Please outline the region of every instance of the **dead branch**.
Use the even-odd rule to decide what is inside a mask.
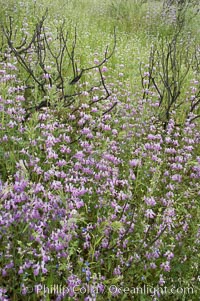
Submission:
[[[45,13],[35,26],[33,33],[29,40],[27,35],[21,37],[21,41],[19,45],[15,45],[17,31],[13,29],[13,19],[9,18],[8,26],[3,26],[2,29],[11,53],[15,56],[19,64],[25,71],[27,75],[26,84],[27,82],[27,89],[30,89],[30,93],[37,84],[42,99],[46,96],[48,96],[49,87],[54,87],[55,92],[54,95],[60,101],[64,100],[64,107],[70,107],[75,101],[76,97],[82,94],[82,91],[77,87],[75,87],[75,91],[69,94],[66,92],[68,85],[74,85],[82,78],[83,74],[94,69],[99,69],[100,82],[99,86],[102,86],[105,92],[103,96],[99,97],[98,101],[106,100],[110,95],[100,68],[111,58],[114,53],[116,45],[116,33],[114,28],[114,41],[112,49],[109,54],[107,45],[102,61],[97,65],[82,68],[77,66],[76,50],[77,44],[77,31],[75,27],[74,37],[72,42],[71,51],[69,45],[69,36],[68,32],[64,32],[65,21],[61,26],[57,28],[57,37],[54,39],[49,39],[44,25],[48,15],[48,10]],[[32,112],[40,110],[42,108],[51,106],[51,100],[46,101],[42,100],[39,104],[32,106],[26,106],[27,113],[25,117],[25,121],[31,116]],[[47,69],[48,63],[54,61],[54,70],[50,71]],[[92,93],[95,86],[91,86],[88,90],[88,94]],[[73,74],[73,78],[69,83],[68,79],[72,70]],[[66,69],[66,60],[70,68]],[[112,110],[112,105],[111,107],[108,112]],[[77,70],[81,70],[79,74]],[[116,105],[116,104],[113,105],[113,109]],[[94,101],[89,104],[92,105]]]

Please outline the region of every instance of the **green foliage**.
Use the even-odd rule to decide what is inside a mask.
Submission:
[[[107,46],[110,52],[113,42],[113,27],[116,27],[116,48],[114,54],[106,63],[105,80],[104,84],[112,92],[111,97],[103,102],[97,102],[97,112],[91,112],[89,105],[94,97],[103,97],[105,92],[97,88],[101,79],[98,72],[91,70],[84,74],[77,86],[69,85],[74,76],[73,69],[68,55],[63,56],[62,74],[66,84],[62,92],[67,95],[75,94],[72,107],[64,102],[56,85],[57,76],[56,64],[49,52],[45,53],[45,64],[50,65],[53,83],[51,89],[45,84],[45,93],[29,75],[13,54],[9,52],[7,42],[1,26],[0,58],[3,71],[9,69],[8,61],[19,69],[8,70],[10,75],[16,76],[17,81],[0,81],[1,97],[6,103],[0,111],[0,140],[0,180],[7,185],[4,191],[4,200],[0,202],[0,211],[7,203],[14,186],[16,174],[29,182],[25,190],[28,199],[19,203],[19,209],[27,204],[34,207],[36,200],[41,198],[47,204],[49,195],[42,196],[42,192],[33,193],[32,184],[44,184],[46,191],[50,190],[55,200],[59,199],[62,209],[68,210],[68,217],[64,221],[60,218],[52,218],[55,207],[49,210],[49,222],[46,226],[46,231],[50,233],[63,227],[72,238],[68,246],[68,256],[59,259],[54,252],[46,274],[34,275],[31,269],[27,269],[27,275],[22,275],[17,273],[25,257],[31,260],[42,245],[43,241],[37,241],[40,233],[33,228],[38,218],[34,218],[31,227],[20,219],[12,224],[6,233],[0,232],[5,241],[10,234],[15,236],[14,241],[6,241],[9,246],[12,242],[12,253],[15,260],[14,272],[4,277],[0,274],[0,283],[10,288],[12,292],[12,300],[21,301],[20,286],[22,282],[28,287],[39,283],[47,287],[66,283],[73,265],[73,273],[84,279],[85,261],[89,261],[93,277],[99,273],[106,278],[102,282],[108,289],[103,295],[99,295],[97,300],[113,299],[118,300],[153,300],[151,295],[134,295],[129,292],[123,292],[114,298],[108,288],[112,285],[132,288],[146,285],[152,287],[158,284],[161,274],[160,266],[163,261],[163,255],[156,261],[157,267],[149,269],[146,253],[158,240],[157,234],[166,211],[162,203],[156,204],[154,208],[156,215],[155,219],[147,218],[144,214],[149,207],[144,201],[144,197],[160,199],[168,193],[167,186],[173,173],[169,166],[174,157],[165,151],[177,147],[180,153],[198,131],[199,123],[190,131],[185,131],[185,122],[191,112],[199,115],[199,84],[192,84],[199,76],[199,43],[198,32],[199,20],[190,6],[185,12],[183,25],[171,19],[171,10],[163,17],[163,1],[112,0],[104,1],[95,0],[49,1],[9,1],[3,4],[0,14],[1,24],[9,28],[11,20],[16,33],[12,32],[14,45],[20,45],[25,35],[30,42],[36,26],[48,7],[48,15],[43,30],[51,34],[53,51],[57,52],[59,43],[58,29],[68,32],[69,52],[73,52],[75,27],[77,32],[74,64],[81,70],[93,66],[95,60],[101,61]],[[182,183],[176,183],[172,198],[174,209],[176,213],[174,234],[183,233],[183,226],[185,219],[189,224],[188,229],[180,244],[178,238],[161,232],[162,240],[158,246],[164,254],[172,247],[174,255],[169,272],[164,271],[166,287],[192,287],[198,292],[198,273],[200,259],[196,248],[200,214],[198,183],[191,176],[193,169],[198,168],[199,144],[193,147],[191,158],[188,151],[188,159],[180,173],[183,178]],[[112,177],[118,172],[119,182],[115,188],[122,198],[117,201],[121,208],[127,203],[130,207],[129,223],[135,222],[134,230],[129,233],[122,219],[114,220],[114,205],[108,209],[107,203],[116,200],[110,193],[111,186],[104,187],[104,176],[95,182],[104,190],[99,198],[93,178],[89,176],[84,185],[91,190],[81,197],[85,205],[73,213],[67,207],[70,194],[61,189],[50,188],[60,171],[70,175],[76,189],[79,184],[73,176],[73,172],[78,161],[74,156],[79,150],[85,152],[85,147],[78,143],[83,126],[77,126],[77,120],[81,121],[82,114],[92,117],[86,125],[91,125],[93,132],[94,153],[92,158],[99,164],[106,165],[113,171]],[[63,154],[57,141],[51,149],[67,162],[63,167],[55,166],[55,158],[48,158],[47,146],[48,127],[52,129],[51,138],[60,139],[68,133],[70,140],[70,152]],[[150,131],[159,136],[163,143],[158,163],[155,159],[157,153],[145,147],[149,140],[148,135]],[[122,250],[126,260],[137,255],[131,267],[124,266],[120,276],[113,273],[121,261],[116,255],[117,249]],[[97,127],[104,122],[104,111],[109,109],[109,101],[116,100],[121,104],[108,113],[106,125],[117,131],[117,135],[113,138],[114,133]],[[38,79],[42,79],[42,72],[36,56],[32,52],[25,55],[25,59],[29,62]],[[107,162],[103,155],[112,151],[113,143],[112,138],[120,147],[116,154],[120,159],[119,164]],[[83,247],[82,229],[98,222],[98,226],[89,232],[91,245],[89,249]],[[198,300],[198,295],[163,295],[161,300]],[[24,300],[36,301],[40,298],[51,300],[52,294],[40,292],[37,296],[32,292]],[[17,116],[25,114],[23,110],[29,110],[30,114],[23,124],[12,115],[13,110],[22,110]],[[110,231],[111,237],[110,248],[102,251],[105,233]],[[43,173],[55,172],[56,176],[50,176],[45,182],[42,175],[33,168],[43,167]],[[130,177],[130,162],[135,155],[140,163],[132,167],[135,179]],[[169,136],[166,129],[172,118],[176,124]],[[123,249],[119,237],[123,231],[128,242]],[[51,102],[51,107],[37,108],[43,100]],[[25,97],[23,102],[9,102],[19,95]],[[19,85],[26,85],[25,90],[10,92]],[[97,90],[84,95],[78,92],[90,90],[92,86]],[[9,258],[4,255],[5,263],[0,255],[2,266],[9,262]],[[85,145],[91,141],[87,137],[82,140]],[[163,96],[162,104],[157,105],[160,96]],[[100,259],[96,259],[96,253],[101,250]],[[64,244],[65,238],[59,237],[59,242]],[[169,146],[166,138],[173,138]],[[77,298],[83,301],[83,296],[79,294]],[[190,103],[196,104],[192,111]],[[123,193],[127,195],[128,200],[124,200]],[[73,301],[73,296],[64,299]],[[69,146],[65,140],[62,146]],[[94,168],[94,176],[99,171]],[[96,206],[99,200],[102,206]],[[32,165],[26,166],[30,160]],[[151,76],[144,75],[147,71]],[[71,113],[75,116],[69,119]],[[166,177],[166,184],[162,181]],[[65,180],[61,179],[62,186]],[[123,214],[120,210],[117,215]]]

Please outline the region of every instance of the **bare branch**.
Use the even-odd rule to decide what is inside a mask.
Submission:
[[[114,53],[116,46],[116,32],[114,28],[114,42],[112,50],[110,54],[108,56],[108,45],[106,48],[104,56],[104,59],[98,64],[97,65],[86,68],[81,69],[80,73],[73,78],[70,82],[70,85],[72,85],[78,82],[84,73],[91,70],[98,68],[98,69],[111,58]],[[71,60],[73,59],[71,54]]]

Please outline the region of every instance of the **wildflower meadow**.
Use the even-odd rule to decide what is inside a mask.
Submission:
[[[200,79],[200,11],[199,1],[193,0],[39,0],[0,0],[0,223],[0,301],[59,301],[63,300],[88,301],[134,300],[139,301],[198,301],[200,297]]]

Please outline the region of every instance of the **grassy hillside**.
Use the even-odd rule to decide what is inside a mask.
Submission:
[[[94,0],[18,1],[1,2],[0,21],[0,244],[0,301],[75,300],[139,300],[176,300],[199,300],[200,182],[200,34],[199,1]]]

